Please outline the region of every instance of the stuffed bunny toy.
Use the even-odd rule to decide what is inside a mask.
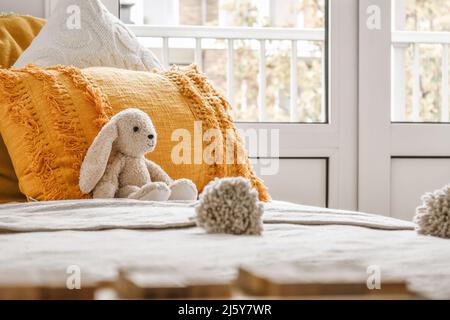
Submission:
[[[189,179],[172,180],[160,166],[146,159],[144,155],[154,150],[157,142],[157,134],[149,116],[139,109],[129,108],[115,115],[101,130],[88,150],[81,167],[79,185],[82,192],[86,194],[93,192],[93,198],[127,198],[141,200],[159,201],[174,200],[196,200],[198,192],[194,183]]]

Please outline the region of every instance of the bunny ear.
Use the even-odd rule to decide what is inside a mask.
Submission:
[[[93,190],[103,175],[105,171],[111,152],[112,146],[118,135],[116,121],[112,120],[103,127],[96,137],[88,150],[81,167],[80,172],[79,186],[82,193],[87,194]]]

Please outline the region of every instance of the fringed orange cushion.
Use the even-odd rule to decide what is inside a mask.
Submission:
[[[215,91],[204,75],[200,74],[195,66],[183,69],[174,68],[168,71],[142,72],[100,67],[81,70],[76,68],[59,66],[43,69],[30,65],[23,69],[0,70],[0,129],[18,177],[21,191],[29,197],[39,200],[77,199],[89,197],[80,192],[78,185],[79,172],[85,153],[100,129],[113,115],[129,107],[136,107],[148,113],[158,131],[158,144],[155,151],[147,157],[159,164],[174,178],[191,178],[200,190],[210,181],[216,177],[242,176],[248,178],[259,192],[260,199],[264,201],[271,199],[265,186],[255,174],[245,153],[241,139],[227,112],[229,106],[225,99]],[[202,155],[211,145],[211,141],[201,135],[210,129],[218,133],[219,145],[211,154],[226,154],[226,145],[232,144],[233,163],[227,164],[224,157],[218,161],[205,160]]]
[[[0,14],[0,68],[8,68],[13,65],[22,52],[28,47],[36,35],[38,34],[45,23],[44,19],[37,18],[29,16],[24,16],[12,14]],[[15,201],[22,201],[27,200],[19,190],[18,182],[8,153],[1,137],[0,138],[0,203]]]

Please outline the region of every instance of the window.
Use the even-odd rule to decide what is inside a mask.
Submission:
[[[450,32],[450,2],[445,0],[392,0],[393,25],[392,85],[392,120],[399,122],[449,122],[449,95],[448,91],[449,81],[448,73],[449,49],[450,37],[445,32]]]
[[[121,19],[126,23],[138,25],[146,24],[161,28],[166,25],[166,34],[170,34],[170,30],[174,31],[173,35],[165,40],[169,49],[165,52],[157,49],[165,46],[160,39],[144,37],[141,40],[159,54],[166,65],[175,64],[189,64],[195,61],[219,89],[226,93],[233,106],[235,120],[243,122],[260,122],[323,123],[328,121],[325,78],[327,78],[325,29],[326,19],[326,0],[320,0],[170,0],[166,1],[142,0],[133,1],[121,1]],[[176,36],[176,29],[182,25],[184,30],[182,38]],[[227,37],[228,28],[236,28],[231,39]],[[204,28],[194,29],[199,26]]]
[[[359,0],[360,11],[359,46],[359,72],[358,167],[358,206],[359,210],[387,215],[409,220],[413,218],[416,209],[421,203],[420,198],[425,193],[442,187],[450,179],[445,169],[450,163],[450,146],[448,137],[450,136],[448,81],[448,49],[450,42],[450,2],[442,0]]]
[[[232,106],[234,119],[243,134],[249,156],[257,171],[280,200],[294,200],[306,204],[324,205],[337,208],[356,209],[357,169],[357,62],[357,18],[358,0],[135,0],[121,2],[120,16],[142,43],[156,53],[165,66],[196,63],[215,85],[224,92]]]

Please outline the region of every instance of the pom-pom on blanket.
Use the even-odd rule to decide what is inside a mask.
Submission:
[[[248,180],[241,177],[231,178],[217,179],[209,183],[201,194],[199,203],[196,208],[197,220],[197,224],[205,229],[208,233],[218,233],[254,235],[261,235],[263,228],[262,224],[263,204],[258,201],[258,192],[253,188]]]
[[[443,188],[430,193],[426,193],[422,198],[422,205],[416,209],[416,214],[414,218],[414,221],[417,225],[416,229],[419,234],[430,235],[445,238],[450,238],[450,185],[447,185]]]

